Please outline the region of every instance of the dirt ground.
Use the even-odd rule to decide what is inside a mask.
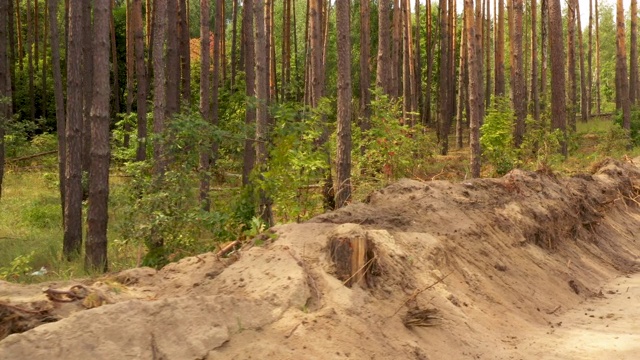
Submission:
[[[0,284],[0,359],[347,359],[635,359],[640,352],[640,241],[640,171],[634,164],[608,160],[595,167],[592,173],[562,179],[550,174],[514,171],[499,179],[474,179],[455,184],[443,181],[421,182],[406,179],[371,194],[365,203],[357,203],[317,217],[306,223],[282,225],[272,229],[278,237],[259,246],[247,245],[224,259],[211,253],[188,258],[157,271],[146,268],[133,269],[98,279],[33,285]],[[365,280],[351,287],[335,261],[329,243],[359,239],[367,243]]]

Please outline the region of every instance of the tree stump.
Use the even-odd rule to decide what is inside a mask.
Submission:
[[[356,284],[366,287],[368,274],[373,264],[372,246],[366,236],[365,232],[359,225],[353,224],[342,224],[335,229],[333,233],[329,238],[329,250],[331,259],[335,265],[336,269],[336,277],[342,281],[346,286],[350,287]]]

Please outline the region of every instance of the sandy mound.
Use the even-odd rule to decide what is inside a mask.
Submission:
[[[304,223],[275,227],[278,239],[259,247],[246,248],[226,259],[208,253],[180,261],[161,270],[134,269],[85,284],[86,294],[68,303],[47,300],[40,288],[50,286],[66,290],[76,283],[30,286],[0,283],[0,304],[9,304],[6,317],[0,305],[0,334],[20,332],[9,326],[16,317],[30,318],[22,309],[61,319],[0,340],[0,358],[113,359],[129,358],[146,359],[508,359],[515,334],[537,326],[549,326],[556,317],[585,299],[602,296],[601,284],[619,274],[639,271],[640,244],[635,240],[640,224],[640,169],[608,159],[593,174],[561,179],[543,174],[515,171],[500,179],[479,179],[456,184],[438,181],[424,183],[405,179],[371,195],[366,203],[355,204]],[[329,244],[332,240],[364,238],[370,249],[365,255],[368,272],[361,285],[344,286],[350,282],[332,260]]]

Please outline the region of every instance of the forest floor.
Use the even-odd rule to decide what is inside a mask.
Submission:
[[[23,285],[0,282],[0,359],[343,359],[630,359],[640,352],[640,275],[640,176],[640,159],[624,162],[608,159],[596,165],[591,173],[564,178],[545,173],[514,170],[502,178],[466,180],[462,182],[402,180],[372,194],[366,200],[316,217],[306,223],[282,225],[225,257],[209,253],[183,259],[158,271],[148,268],[137,268],[96,278]],[[351,288],[335,263],[328,243],[364,239],[369,249],[366,253],[367,277]]]

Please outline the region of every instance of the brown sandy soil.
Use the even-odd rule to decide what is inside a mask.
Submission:
[[[564,179],[539,173],[514,171],[502,178],[471,180],[458,184],[442,181],[423,182],[403,180],[371,195],[366,203],[359,203],[320,216],[307,223],[276,226],[277,239],[260,246],[248,246],[226,259],[209,254],[188,258],[159,270],[137,268],[84,283],[77,300],[67,303],[47,300],[41,288],[68,289],[79,282],[21,286],[0,282],[0,340],[0,359],[369,359],[631,359],[639,353],[640,295],[640,273],[640,170],[634,165],[607,159],[591,173]],[[362,284],[351,287],[330,256],[329,241],[363,239],[371,247],[366,258],[369,272]]]

